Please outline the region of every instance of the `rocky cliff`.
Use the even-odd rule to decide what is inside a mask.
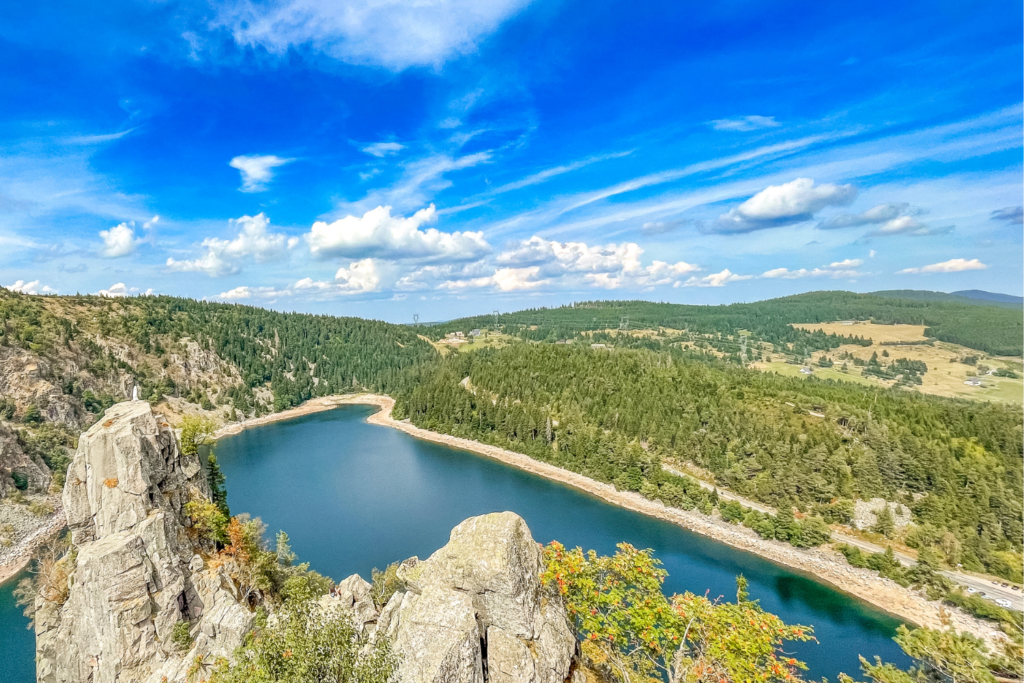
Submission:
[[[233,583],[226,575],[206,567],[203,557],[204,548],[190,528],[190,521],[183,508],[190,498],[208,497],[208,488],[197,456],[182,456],[169,426],[143,401],[116,404],[82,436],[69,471],[62,499],[73,546],[66,559],[70,590],[54,599],[36,598],[37,678],[40,683],[184,681],[189,664],[198,656],[228,656],[251,627],[252,613],[241,604]],[[194,642],[189,652],[181,652],[171,638],[177,623],[187,622]]]
[[[68,474],[63,499],[73,549],[65,558],[69,589],[36,598],[37,676],[39,683],[172,683],[185,681],[198,658],[208,663],[231,655],[253,626],[254,614],[244,605],[235,585],[195,533],[183,508],[189,500],[209,496],[198,457],[181,455],[170,427],[146,402],[134,401],[113,406],[81,438]],[[370,583],[353,574],[319,602],[325,608],[346,610],[360,630],[374,638],[388,638],[398,656],[400,681],[412,683],[567,683],[576,671],[577,642],[558,593],[546,591],[540,580],[541,552],[522,517],[506,511],[468,519],[453,530],[448,544],[423,561],[415,557],[403,562],[397,573],[402,585],[381,610],[374,605]],[[187,653],[178,648],[172,637],[179,623],[187,623],[192,643]]]

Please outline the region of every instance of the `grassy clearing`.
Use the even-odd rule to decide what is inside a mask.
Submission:
[[[849,363],[847,375],[837,371],[842,364],[838,359],[841,353],[851,353],[854,357],[867,360],[876,352],[884,363],[897,358],[925,361],[929,369],[917,391],[942,396],[1001,402],[1021,402],[1024,395],[1024,380],[981,375],[982,386],[976,387],[963,384],[970,377],[979,375],[978,366],[986,366],[991,369],[1003,368],[1020,373],[1021,360],[1017,358],[992,357],[982,352],[946,342],[935,342],[933,346],[882,346],[881,342],[909,342],[926,340],[923,326],[909,325],[881,325],[859,322],[852,325],[837,323],[794,326],[808,330],[820,329],[827,333],[854,335],[870,338],[876,343],[869,347],[845,345],[827,354],[837,364],[834,369],[815,368],[815,376],[887,386],[894,384],[860,376],[860,369]],[[787,366],[793,370],[782,371],[774,363],[756,365],[785,374],[800,375],[797,366]],[[960,361],[969,356],[975,356],[978,364],[971,366]],[[812,360],[813,365],[822,354],[817,353]],[[888,358],[881,357],[884,350],[890,354]]]

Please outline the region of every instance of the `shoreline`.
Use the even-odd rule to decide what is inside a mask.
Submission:
[[[47,522],[33,531],[23,538],[10,550],[13,557],[0,565],[0,587],[18,574],[32,561],[37,549],[49,541],[61,531],[66,525],[63,510],[58,508]]]
[[[345,405],[372,405],[380,410],[367,418],[367,423],[397,429],[416,438],[471,452],[563,484],[597,497],[610,504],[670,523],[806,575],[911,625],[939,629],[952,625],[957,631],[972,633],[994,646],[1005,638],[996,626],[975,618],[958,609],[942,605],[871,571],[850,566],[840,554],[826,549],[799,549],[780,542],[762,539],[751,530],[714,519],[697,512],[668,507],[632,492],[618,491],[614,487],[516,452],[464,438],[433,432],[390,417],[395,401],[391,397],[375,394],[352,394],[316,398],[298,407],[252,420],[223,427],[214,434],[214,438],[236,434],[247,428],[328,410]]]

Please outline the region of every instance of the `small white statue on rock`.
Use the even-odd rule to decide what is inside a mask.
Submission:
[[[137,401],[139,400],[139,396],[138,385],[134,385],[133,388],[132,399],[133,401]]]

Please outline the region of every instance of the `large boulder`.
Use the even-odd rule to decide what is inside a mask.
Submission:
[[[189,664],[198,656],[228,656],[251,628],[253,616],[240,600],[232,582],[220,570],[207,568],[199,553],[207,549],[190,530],[184,506],[189,499],[210,495],[198,458],[181,454],[169,425],[153,413],[148,403],[137,401],[115,405],[82,436],[68,474],[63,500],[74,551],[68,555],[71,587],[63,603],[37,598],[37,680],[41,683],[111,683],[185,681]],[[194,643],[189,652],[181,652],[172,637],[176,624],[187,621]]]
[[[486,671],[488,680],[500,680],[504,683],[564,683],[569,677],[577,643],[559,595],[544,588],[540,580],[541,552],[523,519],[511,512],[502,512],[470,518],[453,529],[449,543],[421,563],[414,558],[403,563],[398,573],[408,590],[395,593],[378,618],[378,633],[389,638],[401,658],[399,674],[407,683],[482,683]]]

